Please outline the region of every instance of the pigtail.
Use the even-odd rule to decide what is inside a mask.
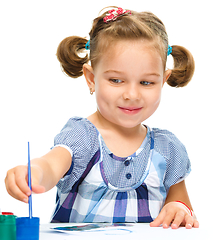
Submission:
[[[183,87],[187,85],[191,79],[194,73],[195,68],[195,64],[194,59],[191,53],[185,48],[181,46],[174,45],[173,47],[172,45],[172,51],[171,55],[173,56],[174,62],[174,67],[172,71],[172,73],[167,82],[170,86],[175,87]]]
[[[79,54],[83,53],[83,50],[85,50],[86,42],[87,44],[87,40],[88,39],[75,36],[71,36],[64,39],[59,45],[57,51],[57,57],[65,73],[69,76],[73,78],[75,78],[79,77],[83,75],[83,65],[89,61],[89,58],[87,53],[86,56],[80,58]]]

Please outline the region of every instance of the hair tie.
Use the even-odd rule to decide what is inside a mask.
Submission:
[[[106,23],[113,21],[115,21],[118,17],[129,14],[131,15],[131,11],[129,10],[121,9],[123,8],[119,7],[116,9],[109,10],[107,14],[106,13],[106,17],[103,18],[103,21]]]
[[[169,44],[168,47],[167,56],[169,56],[172,52],[172,48]]]
[[[86,50],[90,50],[90,40],[86,43],[85,48]]]

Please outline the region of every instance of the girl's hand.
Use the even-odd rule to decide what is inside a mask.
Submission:
[[[31,190],[28,186],[28,170],[27,166],[18,166],[8,171],[5,180],[6,189],[10,195],[18,200],[28,203],[28,198],[31,194]],[[45,192],[45,188],[44,187],[39,185],[40,181],[39,180],[42,176],[41,170],[36,166],[31,166],[32,184],[32,191],[35,193],[41,193]]]
[[[177,202],[169,202],[171,203],[167,203],[162,209],[160,213],[156,219],[152,222],[150,224],[151,227],[158,227],[162,224],[163,228],[168,228],[170,225],[171,223],[171,228],[174,229],[176,229],[181,225],[185,226],[187,229],[191,229],[193,227],[197,228],[199,227],[199,223],[194,216],[191,216],[191,214],[189,210],[186,206],[181,203]]]

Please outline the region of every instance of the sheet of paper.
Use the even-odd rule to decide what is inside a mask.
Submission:
[[[40,240],[68,240],[72,239],[86,240],[84,239],[91,240],[101,238],[101,240],[120,240],[118,239],[127,240],[132,239],[137,240],[141,239],[150,240],[173,240],[188,239],[199,240],[203,239],[208,240],[212,240],[212,234],[210,229],[206,229],[202,228],[189,230],[182,227],[176,230],[170,229],[164,229],[161,227],[155,228],[151,228],[148,224],[144,224],[139,223],[135,224],[115,226],[111,225],[89,224],[56,224],[40,225]],[[81,229],[79,230],[73,230],[75,229]],[[63,227],[63,229],[59,228]],[[58,228],[60,229],[53,229]]]
[[[111,230],[109,228],[116,230],[120,229],[122,227],[130,227],[135,225],[123,223],[113,223],[115,224],[107,223],[91,223],[89,224],[84,224],[73,226],[68,226],[54,227],[52,228],[53,230],[67,233],[75,231],[87,231],[91,232],[93,231],[97,232],[97,230],[102,231],[107,231]],[[106,229],[107,228],[109,229]]]

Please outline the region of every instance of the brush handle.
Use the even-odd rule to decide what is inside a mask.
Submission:
[[[32,191],[31,180],[31,172],[30,157],[30,145],[28,141],[28,185],[31,191]],[[31,194],[28,199],[29,209],[29,218],[32,218],[32,194]]]

